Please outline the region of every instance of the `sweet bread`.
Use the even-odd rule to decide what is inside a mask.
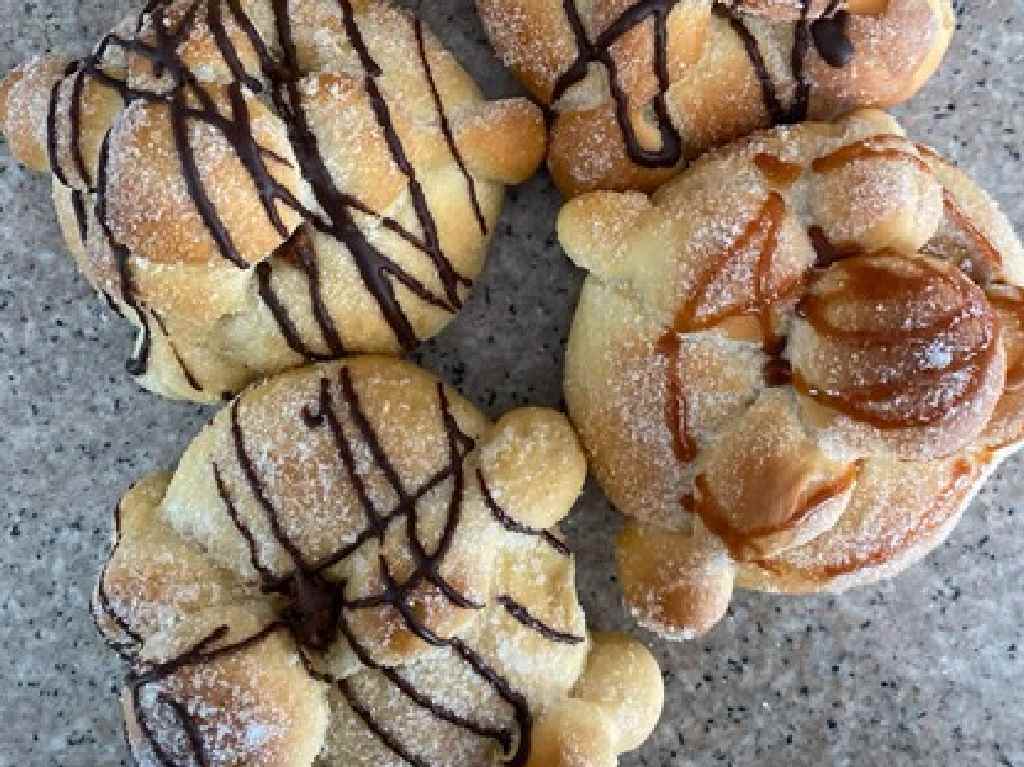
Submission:
[[[656,662],[642,646],[620,635],[588,635],[574,585],[574,560],[556,527],[583,488],[586,461],[568,420],[553,411],[524,407],[491,424],[461,396],[409,363],[386,357],[359,357],[290,371],[248,390],[218,414],[186,451],[175,473],[147,476],[118,504],[115,545],[94,593],[93,610],[102,633],[132,665],[123,698],[128,740],[141,765],[293,766],[481,765],[616,765],[618,755],[643,743],[660,714],[664,689]]]
[[[535,97],[549,108],[551,131],[548,165],[557,185],[567,197],[598,189],[653,191],[703,151],[771,125],[832,118],[858,107],[887,107],[909,99],[935,71],[948,45],[956,22],[949,0],[592,0],[476,0],[494,48]]]
[[[571,259],[589,271],[570,334],[565,385],[569,408],[603,488],[628,519],[617,546],[620,577],[627,601],[642,623],[668,636],[685,637],[705,632],[722,617],[735,586],[790,593],[837,591],[894,574],[941,543],[989,472],[1024,440],[1024,253],[1008,222],[984,192],[929,148],[910,142],[892,117],[867,109],[832,123],[809,123],[756,134],[708,155],[654,194],[597,192],[575,199],[560,213],[559,236]]]
[[[486,102],[474,82],[418,19],[379,0],[151,0],[140,14],[121,23],[83,60],[37,57],[13,71],[0,87],[0,124],[14,156],[33,169],[52,172],[54,205],[69,248],[90,283],[140,331],[129,369],[144,387],[172,397],[212,402],[259,377],[308,361],[334,359],[347,352],[402,352],[439,331],[460,308],[482,264],[486,243],[500,211],[504,185],[525,180],[542,160],[545,139],[542,113],[525,99]]]

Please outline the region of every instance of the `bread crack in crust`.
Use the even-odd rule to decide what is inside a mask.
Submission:
[[[0,125],[17,160],[52,175],[54,203],[67,244],[87,279],[140,333],[128,370],[146,388],[176,398],[212,402],[271,372],[356,352],[398,353],[437,333],[458,312],[481,268],[486,245],[501,208],[504,185],[524,181],[541,162],[545,140],[541,111],[524,99],[487,102],[473,81],[417,18],[380,0],[154,0],[103,38],[91,54],[77,61],[41,56],[12,71],[0,87]]]
[[[644,647],[621,635],[589,635],[575,589],[573,557],[557,528],[584,487],[585,458],[567,418],[550,410],[522,407],[492,425],[463,398],[417,367],[388,357],[359,357],[292,371],[248,390],[217,415],[186,451],[175,473],[146,477],[118,504],[115,545],[97,585],[92,609],[101,632],[132,667],[122,697],[130,747],[141,765],[376,767],[516,765],[615,765],[619,753],[637,748],[654,729],[664,695],[657,663]]]
[[[573,323],[566,365],[566,400],[601,485],[629,520],[617,544],[620,578],[628,604],[642,623],[669,637],[691,637],[707,631],[723,616],[735,586],[788,593],[838,591],[894,575],[942,542],[988,474],[1024,440],[1020,361],[1024,355],[1024,251],[1006,219],[987,195],[932,150],[909,141],[892,117],[865,109],[833,123],[808,123],[761,132],[709,154],[654,194],[598,192],[576,198],[560,213],[559,238],[573,262],[589,271]]]
[[[954,30],[955,16],[948,0],[552,0],[477,0],[477,6],[497,53],[548,111],[551,136],[547,163],[558,186],[567,197],[600,189],[653,191],[702,152],[771,125],[835,118],[856,108],[892,106],[910,98],[939,66]]]

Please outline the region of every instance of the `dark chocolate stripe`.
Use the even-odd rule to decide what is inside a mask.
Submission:
[[[248,454],[244,442],[244,437],[238,414],[240,399],[235,399],[230,406],[231,430],[237,460],[248,483],[251,492],[265,512],[275,539],[290,556],[298,568],[305,567],[305,561],[302,553],[283,528],[277,510],[268,496],[254,464]]]
[[[796,123],[806,120],[808,112],[811,85],[806,77],[805,70],[806,60],[810,49],[811,39],[810,27],[808,19],[811,0],[801,0],[800,17],[794,30],[794,42],[791,54],[791,67],[795,83],[795,95],[785,122]]]
[[[280,299],[273,287],[272,278],[273,268],[269,259],[257,265],[256,270],[258,294],[270,312],[282,336],[290,349],[300,356],[308,360],[319,361],[331,358],[312,351],[306,344],[294,323],[286,307]]]
[[[647,168],[671,167],[683,160],[681,136],[671,119],[665,95],[671,84],[667,58],[667,18],[679,0],[643,0],[629,7],[592,43],[589,38],[574,0],[563,0],[563,9],[575,40],[578,52],[576,60],[558,79],[553,87],[550,103],[555,103],[572,87],[586,78],[591,63],[602,63],[608,71],[610,91],[616,107],[616,116],[628,155],[635,164]],[[632,123],[630,98],[621,86],[618,65],[611,49],[616,42],[648,19],[652,19],[654,40],[654,68],[658,83],[658,91],[652,102],[661,138],[661,147],[655,150],[648,150],[640,144]]]
[[[370,710],[359,701],[347,679],[339,679],[336,684],[345,699],[348,705],[364,724],[389,750],[414,767],[431,767],[430,764],[410,752],[392,735],[385,730],[381,726],[374,718]]]
[[[47,115],[47,149],[51,172],[63,186],[70,186],[59,160],[57,126],[57,108],[59,104],[60,91],[65,79],[77,70],[78,62],[71,62],[65,71],[64,77],[56,81],[51,89]]]
[[[77,227],[80,239],[84,248],[86,246],[88,235],[88,220],[87,211],[85,205],[85,194],[80,190],[74,188],[71,192],[72,204],[76,219]]]
[[[478,483],[486,505],[491,512],[493,517],[507,530],[514,533],[541,538],[557,552],[565,556],[571,556],[571,551],[568,546],[550,531],[541,529],[531,528],[516,521],[503,509],[495,501],[491,493],[481,470],[477,469]]]
[[[538,633],[546,639],[554,643],[571,644],[581,644],[586,641],[585,637],[562,631],[553,628],[531,614],[526,607],[518,602],[508,595],[503,595],[498,597],[496,601],[505,608],[509,615],[524,626]]]
[[[169,334],[164,320],[159,312],[152,310],[151,314],[177,362],[180,369],[187,382],[192,389],[198,392],[204,391],[204,389],[191,369],[184,360]]]
[[[456,308],[461,308],[461,299],[458,293],[459,284],[469,282],[456,273],[451,263],[441,251],[436,223],[414,168],[407,156],[394,124],[389,104],[380,91],[376,78],[381,76],[382,71],[370,54],[354,17],[354,13],[350,0],[338,0],[343,12],[347,34],[358,54],[365,73],[364,86],[377,121],[395,163],[407,178],[410,196],[427,245],[427,254],[434,262],[438,276],[442,283],[449,302]]]
[[[220,626],[212,633],[179,655],[165,662],[144,665],[129,675],[128,686],[134,714],[144,740],[162,767],[179,767],[179,763],[163,748],[150,724],[148,715],[142,704],[140,693],[146,686],[158,683],[186,668],[205,664],[243,652],[259,645],[275,632],[284,628],[283,624],[271,623],[255,634],[243,640],[208,651],[208,647],[224,638],[231,631],[227,625]],[[192,755],[201,767],[211,764],[203,737],[194,718],[185,705],[162,690],[156,695],[157,701],[171,708],[186,737]]]
[[[120,283],[121,298],[134,312],[141,326],[142,338],[139,351],[126,361],[126,370],[133,376],[144,375],[148,367],[152,341],[148,316],[136,299],[134,283],[131,270],[129,249],[116,240],[107,220],[106,209],[106,193],[108,178],[109,150],[111,132],[108,131],[102,144],[99,160],[99,177],[97,185],[96,217],[114,256]]]
[[[428,696],[418,690],[393,667],[376,662],[355,635],[342,612],[339,618],[339,627],[341,632],[361,663],[366,667],[382,674],[409,699],[441,720],[474,733],[482,737],[495,740],[507,751],[511,748],[511,734],[505,729],[484,726],[457,714],[447,707],[435,702]]]
[[[265,583],[273,583],[278,581],[277,577],[271,569],[261,563],[256,539],[248,525],[243,522],[232,497],[223,479],[219,466],[214,462],[213,473],[219,495],[232,522],[236,529],[246,542],[249,552],[251,565],[255,571]]]
[[[114,517],[115,524],[114,543],[109,553],[108,558],[101,571],[97,584],[91,611],[94,622],[98,631],[107,644],[124,659],[132,659],[134,652],[144,643],[141,635],[133,629],[127,619],[114,608],[107,592],[105,582],[111,564],[121,543],[121,525],[122,509],[120,501],[115,508]],[[100,614],[112,621],[130,641],[124,642],[117,642],[109,638],[99,623]]]
[[[70,127],[69,141],[73,161],[82,183],[86,188],[90,188],[94,185],[87,169],[82,152],[81,141],[81,103],[86,81],[86,70],[79,68],[74,75],[69,109]]]
[[[481,233],[487,235],[488,229],[486,221],[477,192],[475,180],[466,165],[463,157],[458,147],[448,118],[445,111],[443,101],[429,63],[425,42],[422,22],[419,18],[415,18],[413,23],[419,52],[423,68],[432,94],[439,119],[441,129],[452,155],[456,162],[466,182],[468,191]]]
[[[785,121],[786,111],[779,100],[774,82],[769,72],[757,40],[747,26],[740,13],[731,7],[717,3],[713,7],[713,12],[720,17],[726,19],[735,33],[740,37],[761,88],[763,102],[772,123],[776,125]]]

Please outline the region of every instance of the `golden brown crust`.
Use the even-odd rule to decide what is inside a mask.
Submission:
[[[667,635],[692,635],[709,629],[725,611],[733,585],[788,591],[840,589],[896,573],[942,541],[989,470],[1024,440],[1024,419],[1020,418],[1024,308],[1018,277],[1024,253],[996,204],[931,150],[908,142],[896,122],[879,111],[861,111],[830,124],[812,123],[760,133],[708,155],[649,198],[636,193],[583,195],[565,206],[558,221],[561,242],[575,262],[589,271],[570,334],[565,397],[601,486],[631,521],[619,542],[619,570],[627,602],[642,622]]]
[[[656,662],[643,647],[623,636],[589,636],[575,589],[574,561],[556,529],[583,488],[584,455],[565,417],[541,408],[514,411],[493,426],[460,396],[410,363],[382,357],[359,357],[281,375],[245,392],[215,418],[185,452],[175,474],[148,477],[126,494],[118,509],[114,549],[97,585],[93,611],[102,634],[134,665],[123,700],[130,744],[141,763],[186,764],[200,748],[212,764],[276,767],[403,765],[413,754],[421,763],[473,767],[507,763],[552,764],[544,755],[572,747],[573,764],[609,764],[647,739],[660,714],[664,692]],[[599,725],[600,739],[581,737]]]
[[[835,4],[820,0],[746,0],[737,4],[707,0],[681,0],[671,3],[613,0],[584,3],[555,0],[478,0],[477,5],[495,50],[536,98],[554,110],[548,164],[558,187],[569,197],[597,189],[653,191],[703,151],[772,124],[833,118],[855,108],[892,106],[910,98],[938,67],[955,27],[949,0],[866,0]]]
[[[119,25],[90,56],[73,64],[51,56],[32,60],[11,73],[0,90],[1,126],[16,157],[37,170],[52,170],[60,226],[87,279],[140,330],[132,369],[142,385],[172,397],[212,402],[265,375],[312,360],[336,358],[346,352],[400,352],[435,334],[458,312],[483,264],[486,246],[501,209],[504,185],[524,181],[542,161],[546,133],[540,109],[522,98],[488,102],[465,71],[418,20],[383,1],[297,0],[284,6],[265,0],[172,0]]]

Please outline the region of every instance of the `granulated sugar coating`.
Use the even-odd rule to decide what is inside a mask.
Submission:
[[[491,425],[468,402],[410,363],[384,357],[361,357],[281,375],[244,393],[219,413],[186,450],[173,477],[157,474],[142,479],[118,504],[115,545],[99,579],[92,607],[99,631],[132,666],[122,697],[131,749],[141,764],[309,765],[552,765],[545,754],[576,751],[577,727],[599,723],[603,737],[578,753],[590,763],[640,746],[657,722],[664,692],[657,665],[643,645],[617,634],[588,634],[575,589],[573,557],[557,528],[583,489],[586,462],[567,419],[553,410],[521,407]]]
[[[660,727],[638,751],[620,757],[622,767],[684,767],[707,764],[817,766],[824,764],[1017,764],[1024,760],[1019,734],[1024,695],[1019,685],[1024,607],[1020,501],[1023,491],[1018,459],[1010,459],[988,480],[944,545],[895,579],[842,594],[786,598],[739,590],[717,630],[695,642],[665,643],[640,633],[665,670],[667,705]],[[16,163],[10,146],[0,146],[0,357],[5,383],[0,392],[4,422],[0,476],[7,491],[0,519],[0,568],[5,595],[0,630],[5,721],[0,762],[34,767],[127,765],[115,690],[125,667],[99,640],[88,613],[88,598],[108,549],[113,506],[132,478],[173,466],[214,410],[161,400],[142,391],[120,371],[131,333],[98,303],[70,260],[50,209],[50,183]],[[562,348],[582,274],[566,260],[552,234],[561,198],[544,174],[509,196],[481,277],[459,317],[417,356],[493,419],[517,405],[560,405]],[[953,159],[997,200],[1018,230],[1024,223],[1024,199],[1019,194],[1022,110],[1012,77],[1023,50],[1018,4],[1010,0],[957,1],[958,30],[941,70],[899,114],[907,133]],[[3,73],[43,49],[81,57],[131,5],[104,0],[85,3],[0,1],[0,69]],[[623,608],[610,551],[620,520],[592,483],[564,527],[576,557],[580,599],[593,629],[633,630],[636,626]],[[491,97],[522,94],[493,54],[470,1],[435,0],[421,4],[421,15]],[[245,731],[254,742],[278,732],[255,725]],[[212,573],[204,588],[222,588]]]
[[[152,4],[100,40],[91,56],[33,58],[0,85],[0,126],[19,161],[53,176],[54,201],[69,247],[93,286],[140,331],[129,369],[147,389],[175,398],[214,402],[259,378],[305,362],[335,359],[347,352],[406,353],[439,331],[461,308],[478,273],[500,209],[505,185],[525,181],[541,162],[545,131],[540,110],[522,98],[491,102],[417,17],[385,4],[302,0],[282,4],[266,0],[171,0]]]
[[[710,0],[596,0],[587,3],[526,0],[477,0],[476,4],[497,52],[533,95],[550,109],[551,138],[547,162],[557,185],[569,198],[596,189],[653,189],[682,170],[687,162],[706,150],[768,126],[835,117],[854,108],[894,106],[911,97],[935,71],[948,46],[955,22],[950,0],[867,0],[844,3],[822,0],[717,2]]]
[[[590,271],[574,318],[566,366],[566,399],[600,484],[629,520],[616,550],[625,598],[641,625],[677,640],[708,632],[725,614],[734,585],[787,593],[837,592],[893,575],[941,544],[986,476],[1024,440],[1018,336],[1024,291],[1017,280],[1024,263],[1024,247],[1003,236],[1010,226],[998,208],[937,152],[911,143],[895,120],[879,111],[861,109],[837,121],[764,132],[706,155],[647,200],[633,193],[597,192],[574,199],[559,214],[559,237],[570,258]],[[960,198],[973,202],[973,219],[960,207]]]

